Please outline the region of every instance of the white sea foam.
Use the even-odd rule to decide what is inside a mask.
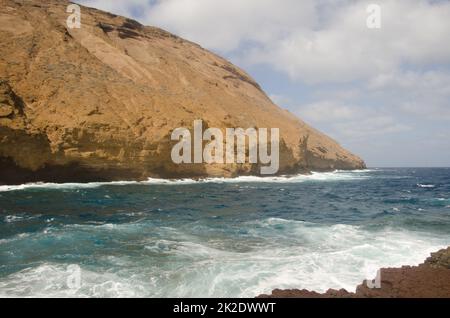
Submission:
[[[6,215],[4,218],[4,222],[7,223],[11,223],[27,221],[31,220],[36,219],[42,216],[41,214],[30,215],[25,213],[20,213],[22,214],[10,215]]]
[[[52,189],[61,190],[84,189],[97,188],[102,186],[111,185],[117,185],[119,186],[137,184],[140,182],[128,181],[119,181],[117,182],[102,182],[80,183],[45,183],[41,182],[37,183],[30,183],[19,185],[4,185],[0,186],[0,192],[5,192],[25,190],[34,189]]]
[[[71,274],[70,265],[65,265],[49,263],[45,263],[35,267],[26,269],[11,275],[5,280],[0,281],[0,297],[35,297],[39,298],[68,297],[134,297],[139,296],[139,285],[131,279],[125,279],[121,278],[115,274],[106,272],[94,272],[87,269],[81,268],[81,286],[78,288],[70,288],[69,278]]]
[[[11,223],[23,220],[23,217],[21,216],[12,215],[8,215],[4,217],[4,222],[7,223]]]
[[[102,263],[101,267],[86,267],[81,265],[81,287],[73,290],[67,287],[68,264],[43,263],[0,279],[0,296],[73,297],[252,297],[275,289],[304,288],[321,292],[331,288],[344,288],[351,291],[366,278],[374,278],[379,267],[394,267],[419,264],[432,252],[449,245],[450,237],[388,228],[374,232],[360,226],[338,224],[334,225],[321,225],[307,222],[287,220],[278,218],[269,218],[264,220],[244,222],[241,226],[249,231],[244,242],[245,250],[235,250],[239,241],[220,239],[206,241],[174,228],[156,228],[151,232],[142,231],[142,224],[129,224],[112,227],[125,241],[128,234],[151,233],[156,236],[142,235],[141,256],[115,253],[95,256],[95,261]],[[66,228],[60,235],[69,235],[70,231],[108,231],[112,226],[85,225],[80,228],[74,227]],[[159,257],[151,257],[148,253],[157,253]],[[133,226],[139,231],[132,231]]]
[[[435,185],[429,184],[417,184],[418,187],[423,188],[435,188]]]
[[[242,176],[234,178],[207,178],[198,180],[188,179],[175,180],[153,179],[149,179],[146,183],[155,184],[185,184],[208,183],[298,183],[308,181],[329,181],[352,180],[357,180],[366,179],[370,176],[366,175],[371,170],[360,170],[356,171],[345,171],[323,172],[313,172],[310,174],[302,174],[290,176],[259,177],[257,176]]]
[[[51,189],[62,190],[85,189],[97,188],[104,186],[148,185],[186,185],[208,183],[293,183],[299,183],[309,181],[331,181],[360,180],[369,178],[368,173],[373,170],[357,170],[355,171],[314,172],[308,175],[303,174],[290,176],[258,177],[259,176],[244,176],[233,178],[220,178],[188,179],[162,179],[150,178],[146,181],[128,181],[106,182],[76,183],[31,183],[19,185],[6,185],[0,186],[0,192],[5,192],[26,190],[35,189]]]

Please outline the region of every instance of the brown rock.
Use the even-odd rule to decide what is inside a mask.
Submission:
[[[27,181],[75,181],[137,179],[151,177],[171,177],[234,176],[240,174],[255,174],[260,171],[254,165],[174,165],[169,157],[173,143],[169,137],[174,128],[186,126],[191,128],[194,119],[201,119],[210,127],[253,127],[280,128],[281,142],[281,154],[280,173],[296,173],[314,170],[353,169],[365,168],[365,164],[361,159],[342,148],[336,142],[312,128],[288,112],[274,105],[253,79],[239,68],[195,44],[157,28],[144,26],[135,21],[82,6],[82,29],[68,29],[66,25],[68,1],[2,0],[0,10],[0,77],[3,81],[0,98],[8,101],[0,110],[0,183],[19,183]]]
[[[420,266],[416,267],[408,267],[385,269],[381,270],[381,289],[369,289],[366,284],[358,285],[356,292],[356,297],[373,298],[450,298],[450,270],[441,268],[431,268],[427,266]]]
[[[424,264],[415,267],[407,266],[400,268],[395,268],[381,269],[381,288],[370,289],[365,282],[358,286],[355,293],[350,293],[344,290],[337,291],[331,289],[322,294],[305,290],[274,290],[271,295],[261,295],[260,298],[450,298],[450,268],[447,266],[450,247],[431,255]]]
[[[11,116],[14,112],[14,108],[9,105],[4,104],[0,104],[0,118],[3,117],[7,117]]]
[[[430,266],[434,268],[443,268],[450,269],[450,247],[446,249],[444,249],[435,253],[432,253],[430,257],[425,261],[425,264]]]

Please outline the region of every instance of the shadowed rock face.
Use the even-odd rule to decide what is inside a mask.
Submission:
[[[17,183],[27,181],[79,181],[141,179],[149,177],[175,177],[232,176],[258,173],[260,169],[250,164],[220,165],[176,165],[171,162],[170,153],[174,142],[170,141],[170,134],[177,127],[192,127],[194,119],[201,119],[208,127],[280,128],[281,144],[280,173],[307,172],[313,170],[357,169],[366,167],[362,160],[339,146],[336,142],[312,128],[288,112],[274,105],[253,79],[238,67],[192,43],[157,28],[144,26],[135,21],[82,6],[81,29],[70,29],[66,27],[68,1],[0,0],[0,183]]]
[[[322,294],[306,290],[274,290],[271,295],[261,295],[260,298],[450,298],[450,247],[432,254],[423,264],[414,267],[406,266],[399,268],[393,268],[381,269],[381,288],[377,289],[369,289],[366,282],[358,286],[355,293],[351,293],[343,289],[338,291],[331,289]]]

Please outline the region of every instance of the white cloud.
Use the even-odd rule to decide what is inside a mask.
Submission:
[[[411,129],[408,125],[399,122],[397,119],[387,112],[383,111],[379,108],[348,104],[343,104],[335,101],[324,101],[318,102],[298,107],[297,114],[316,127],[324,126],[328,132],[332,135],[348,142],[363,139],[377,135],[383,135],[407,131]]]
[[[359,107],[340,104],[334,102],[328,101],[321,101],[300,107],[300,112],[305,119],[316,122],[335,122],[343,120],[355,120],[365,116],[366,112]]]
[[[310,0],[303,1],[293,0],[284,0],[282,4],[277,0],[230,0],[222,1],[200,0],[159,0],[154,6],[147,17],[147,22],[155,23],[209,48],[225,53],[235,50],[242,44],[248,41],[265,46],[291,33],[293,29],[297,30],[312,27],[315,19],[314,8],[314,2]]]
[[[371,80],[368,84],[368,94],[385,96],[384,99],[394,107],[405,113],[419,116],[424,119],[445,120],[450,119],[450,72],[432,70],[423,72],[414,71],[394,72],[379,75]]]
[[[396,1],[379,1],[382,8],[382,28],[378,30],[368,29],[366,25],[367,14],[365,10],[368,2],[362,1],[352,1],[345,4],[319,28],[307,30],[294,29],[285,37],[270,43],[266,43],[261,47],[254,47],[247,58],[248,63],[253,62],[266,63],[287,74],[292,78],[311,83],[326,82],[346,82],[370,78],[377,74],[399,69],[405,64],[429,65],[435,63],[450,63],[450,46],[447,41],[450,37],[450,2],[444,2],[432,4],[425,1],[415,0],[398,0]]]
[[[128,15],[138,12],[140,20],[147,24],[159,26],[223,54],[232,54],[247,65],[261,63],[267,64],[295,79],[310,83],[331,82],[344,82],[371,78],[378,74],[400,69],[403,64],[410,63],[424,65],[450,62],[450,18],[450,1],[404,0],[377,0],[382,9],[382,28],[378,30],[368,29],[366,25],[368,14],[365,9],[373,1],[363,0],[302,0],[152,0],[113,1],[99,0],[78,0],[82,3],[118,13]]]
[[[159,26],[200,44],[210,49],[218,50],[224,53],[237,49],[241,44],[247,41],[262,44],[270,43],[289,34],[292,30],[296,30],[313,27],[316,17],[314,12],[316,4],[314,0],[285,0],[281,3],[277,0],[157,0],[153,1],[147,0],[118,1],[102,0],[78,0],[79,3],[116,13],[129,15],[133,12],[132,8],[139,7],[140,20],[149,25]]]
[[[450,73],[442,71],[431,70],[429,71],[419,72],[415,71],[393,72],[380,74],[374,77],[369,83],[369,88],[374,90],[387,89],[415,90],[419,88],[425,89],[436,93],[440,92],[450,96]]]

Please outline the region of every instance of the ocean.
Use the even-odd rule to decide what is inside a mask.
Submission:
[[[0,297],[253,297],[276,289],[303,288],[320,292],[332,288],[353,290],[366,278],[375,278],[378,268],[420,264],[432,252],[450,245],[450,168],[422,169],[373,169],[349,172],[342,171],[285,177],[190,180],[167,180],[151,179],[146,182],[130,182],[71,184],[31,184],[16,186],[0,186]],[[75,272],[78,278],[77,284],[69,284]]]

